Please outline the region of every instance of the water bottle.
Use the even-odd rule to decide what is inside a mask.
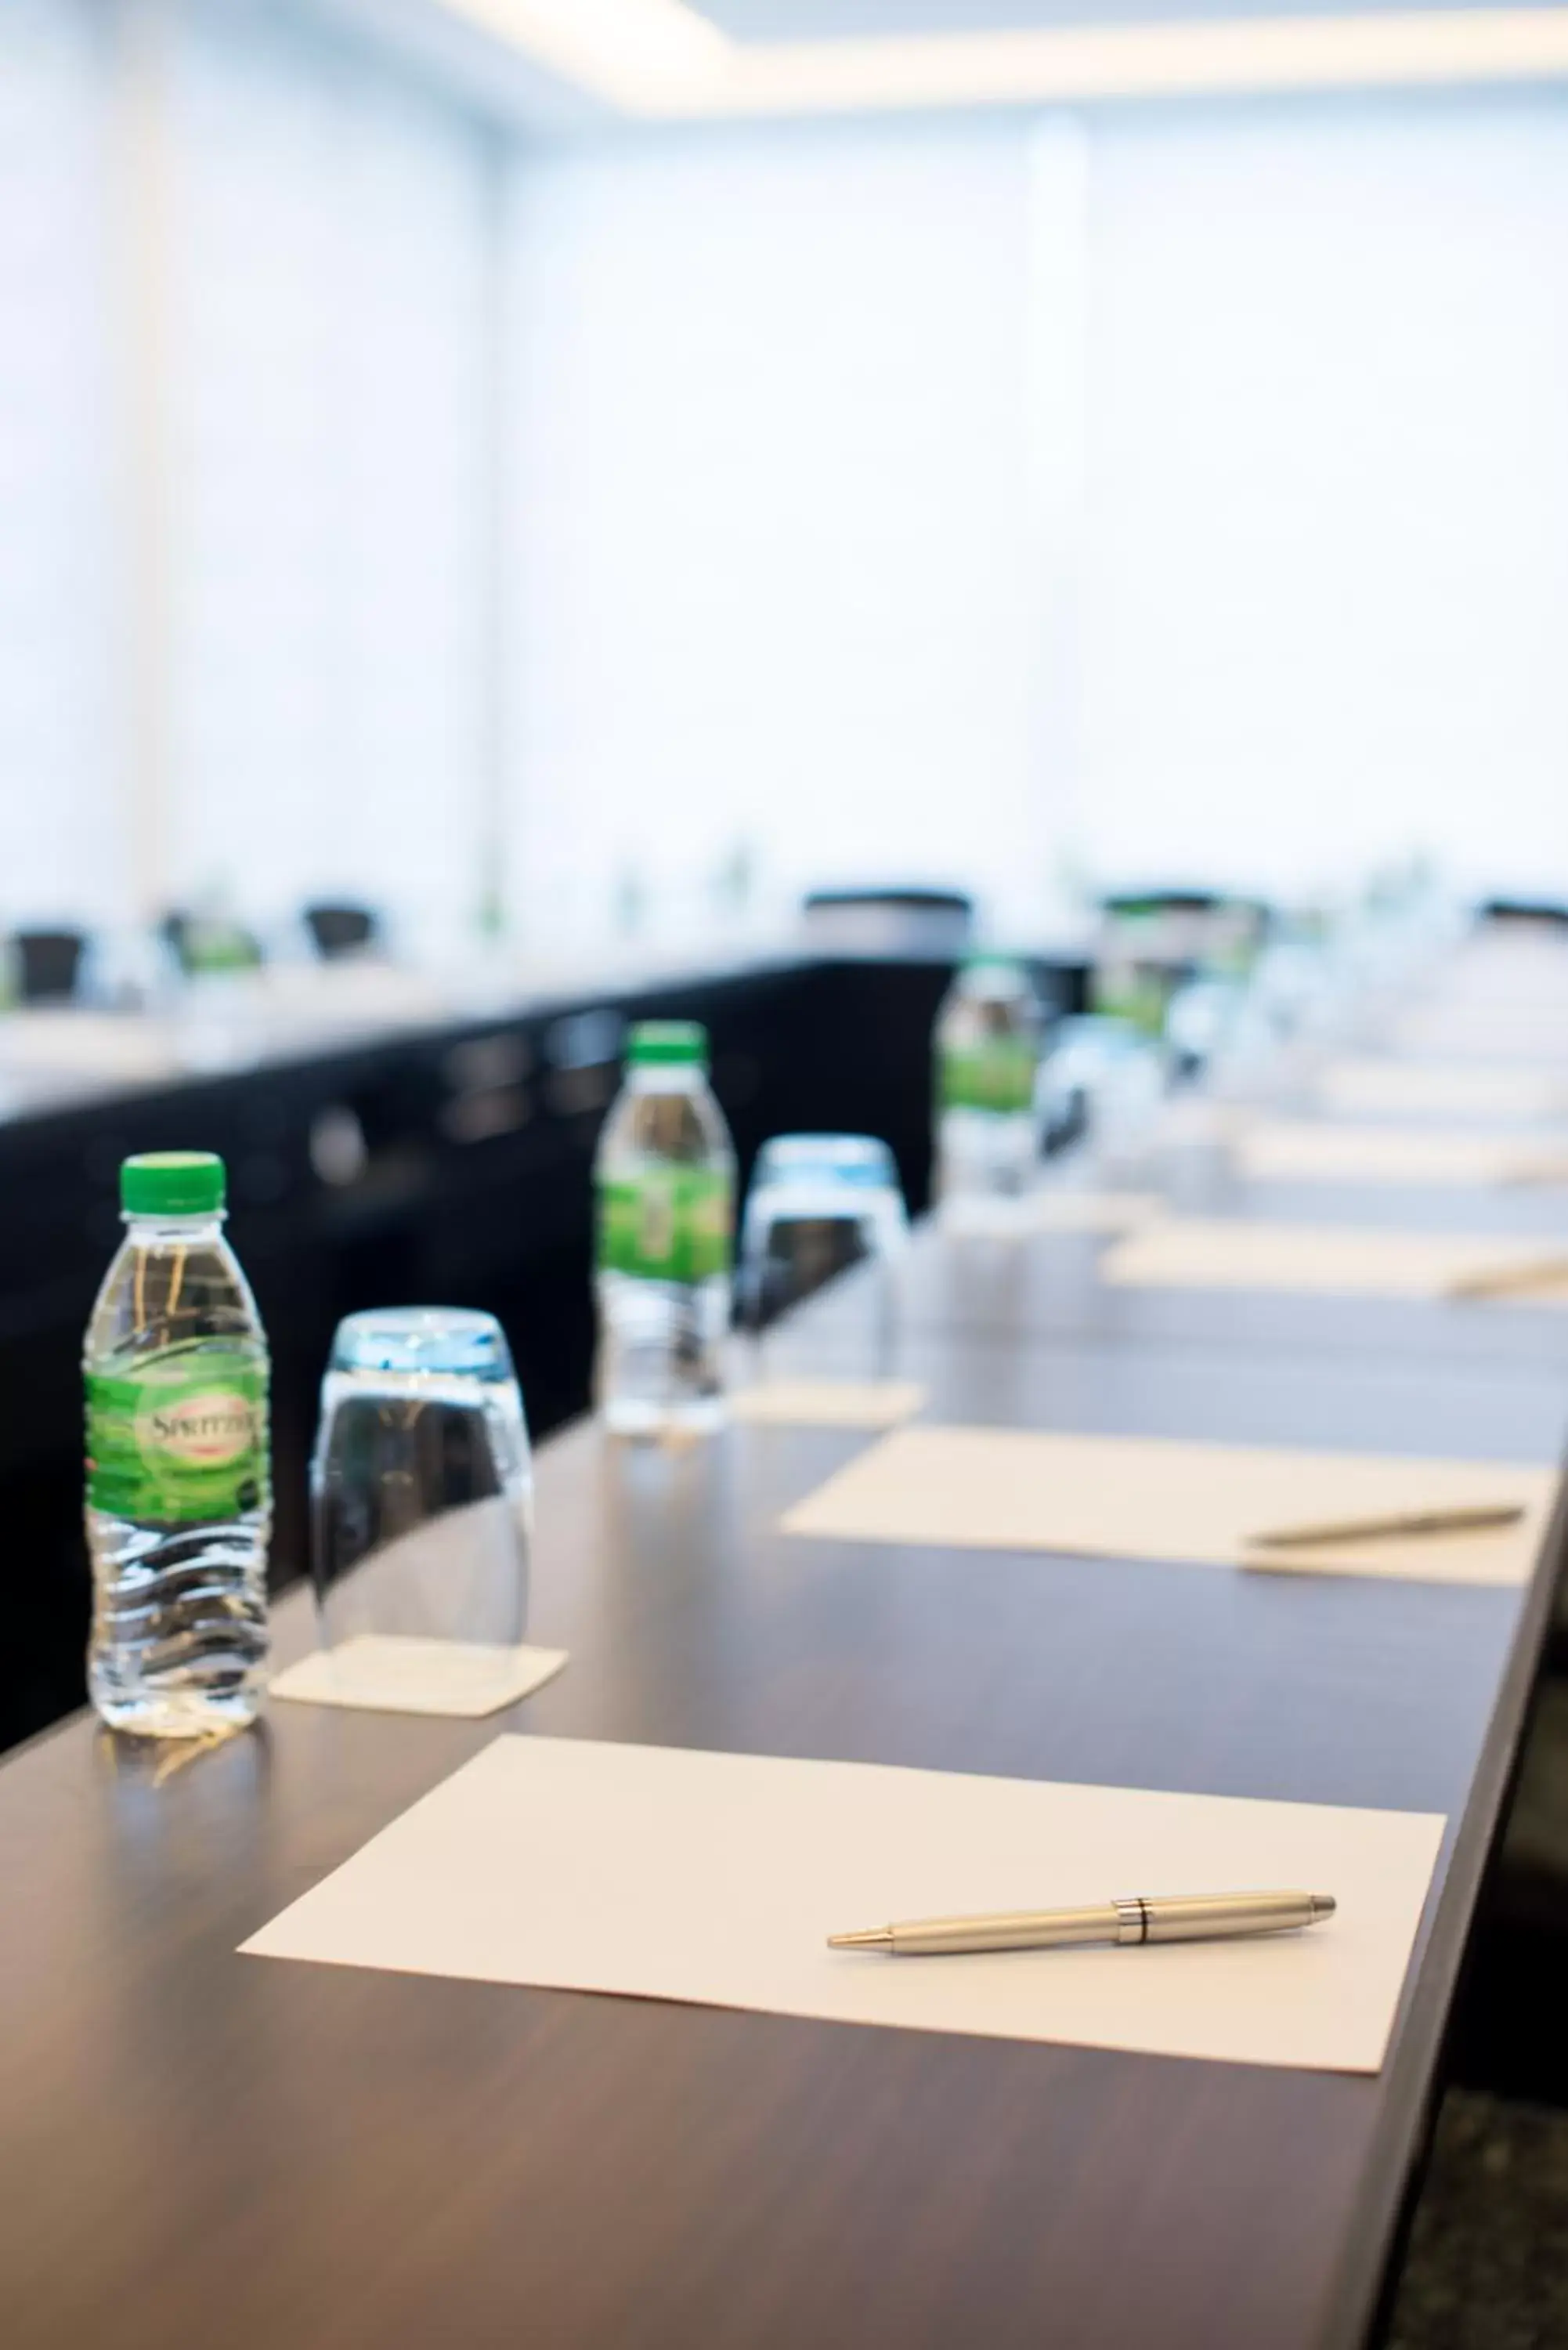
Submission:
[[[84,1345],[87,1438],[86,1527],[94,1582],[88,1688],[99,1715],[116,1730],[158,1736],[186,1736],[253,1720],[265,1686],[267,1636],[265,1571],[271,1513],[265,1340],[250,1290],[223,1234],[224,1164],[211,1153],[172,1152],[129,1158],[121,1169],[121,1202],[127,1232],[94,1305]]]
[[[602,1131],[595,1169],[597,1212],[598,1396],[607,1425],[620,1434],[646,1435],[711,1427],[722,1414],[723,1345],[730,1319],[734,1158],[727,1126],[706,1081],[706,1032],[694,1022],[651,1022],[634,1026],[628,1038],[625,1083]]]
[[[1006,956],[972,957],[962,966],[939,1013],[936,1033],[938,1194],[940,1200],[1016,1194],[1025,1189],[1038,1157],[1039,1137],[1034,1097],[1044,1030],[1039,1003],[1024,968]]]

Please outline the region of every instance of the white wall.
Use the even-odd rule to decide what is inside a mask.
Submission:
[[[517,645],[524,901],[535,923],[602,920],[618,871],[632,864],[655,882],[667,920],[739,840],[755,843],[774,886],[867,875],[997,875],[1035,825],[1031,663],[1038,571],[1027,496],[1028,126],[950,124],[680,137],[528,161],[518,178],[520,547],[525,585]]]
[[[406,912],[471,913],[478,902],[485,777],[489,144],[473,123],[340,52],[262,17],[195,16],[174,47],[168,109],[171,323],[167,364],[174,565],[172,887],[182,896],[218,882],[250,907],[286,907],[309,893],[367,895]]]
[[[679,881],[748,834],[780,882],[920,871],[977,882],[1009,911],[1042,902],[1054,846],[1109,877],[1181,872],[1307,884],[1420,842],[1485,880],[1568,889],[1568,105],[1486,99],[1107,113],[1089,128],[1087,214],[1060,145],[1020,120],[681,137],[532,161],[523,174],[520,280],[528,336],[521,427],[528,605],[517,642],[531,903],[580,914],[628,858]],[[1073,369],[1081,368],[1087,456],[1075,455]]]
[[[13,0],[0,10],[0,925],[168,901],[219,883],[256,916],[343,889],[452,927],[472,918],[507,832],[513,895],[531,941],[601,930],[628,869],[653,886],[665,927],[690,922],[719,865],[749,845],[771,893],[867,876],[963,879],[1024,920],[1064,849],[1116,876],[1178,870],[1287,882],[1422,841],[1498,884],[1568,889],[1568,101],[1554,98],[1110,111],[1085,126],[991,118],[652,134],[498,160],[493,137],[466,115],[257,0]],[[151,418],[151,495],[128,498],[131,390]],[[516,571],[501,712],[493,638],[498,574]],[[511,430],[492,443],[501,351]]]
[[[1501,99],[1406,108],[1306,107],[1107,120],[1096,130],[1092,210],[1092,367],[1084,734],[1085,833],[1111,866],[1292,879],[1408,840],[1427,841],[1483,879],[1568,890],[1568,105]]]
[[[354,49],[248,0],[8,0],[0,8],[0,926],[63,917],[94,921],[155,910],[220,887],[238,909],[265,921],[325,892],[367,896],[413,920],[472,922],[482,893],[493,796],[492,357],[502,279],[494,248],[500,167],[493,133]]]
[[[106,78],[98,21],[85,0],[12,0],[0,10],[0,921],[42,922],[112,909],[125,862],[116,786],[114,617],[117,583],[112,522],[115,412],[108,342],[106,135]]]

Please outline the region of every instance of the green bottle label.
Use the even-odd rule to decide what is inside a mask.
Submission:
[[[941,1107],[1011,1113],[1029,1110],[1033,1104],[1037,1067],[1035,1050],[1028,1041],[1000,1036],[978,1045],[943,1049],[940,1056],[940,1094]]]
[[[1096,972],[1092,983],[1092,1001],[1095,1013],[1122,1019],[1144,1035],[1157,1040],[1163,1035],[1166,1014],[1175,983],[1171,975],[1150,967],[1120,965]]]
[[[646,1278],[691,1284],[729,1271],[732,1219],[732,1180],[726,1172],[676,1167],[649,1169],[637,1178],[602,1181],[598,1190],[598,1264],[601,1270]]]
[[[253,1349],[205,1342],[161,1354],[119,1373],[87,1374],[87,1497],[92,1509],[131,1519],[171,1523],[222,1520],[263,1505],[270,1500],[266,1358]]]

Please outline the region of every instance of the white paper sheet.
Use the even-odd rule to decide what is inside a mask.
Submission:
[[[1532,1571],[1557,1488],[1554,1469],[1030,1430],[922,1426],[896,1432],[850,1462],[783,1517],[782,1529],[791,1535],[961,1548],[1031,1550],[1226,1567],[1487,1584],[1521,1583]],[[1514,1526],[1465,1534],[1349,1542],[1282,1554],[1257,1548],[1252,1538],[1264,1533],[1447,1509],[1516,1505],[1525,1513]]]
[[[1322,1075],[1319,1090],[1324,1106],[1332,1111],[1381,1118],[1414,1115],[1526,1120],[1568,1116],[1568,1075],[1529,1068],[1493,1067],[1469,1064],[1367,1058],[1334,1063]]]
[[[313,1652],[275,1677],[271,1685],[272,1697],[353,1709],[480,1719],[523,1699],[555,1677],[567,1662],[567,1652],[528,1647],[502,1647],[400,1636],[363,1635]]]
[[[1427,1006],[1400,1016],[1390,1025],[1389,1043],[1400,1052],[1440,1057],[1449,1064],[1501,1066],[1508,1064],[1555,1076],[1568,1085],[1568,1003],[1562,1005],[1494,1009],[1486,1006],[1436,1010]]]
[[[1301,2067],[1374,2073],[1381,2064],[1445,1823],[1430,1815],[1025,1781],[867,1765],[529,1738],[500,1738],[243,1946],[251,1955],[715,2005],[857,2023]],[[1338,1914],[1308,1931],[1241,1941],[900,1960],[826,1950],[828,1934],[912,1917],[1105,1901],[1114,1895],[1256,1888],[1332,1892]]]
[[[1520,1239],[1344,1227],[1171,1217],[1119,1243],[1100,1263],[1099,1278],[1111,1285],[1252,1290],[1438,1299],[1448,1296],[1457,1284],[1520,1268],[1543,1266],[1558,1253],[1550,1238]],[[1465,1312],[1494,1310],[1495,1305],[1552,1307],[1568,1306],[1568,1282],[1543,1282],[1494,1301],[1464,1301]],[[1568,1257],[1568,1221],[1566,1217],[1563,1253]]]
[[[752,1387],[732,1390],[728,1400],[732,1417],[740,1421],[763,1425],[818,1425],[881,1430],[911,1417],[922,1408],[928,1389],[915,1381],[886,1379],[852,1380],[827,1378],[780,1377]]]
[[[1568,1136],[1549,1142],[1517,1134],[1279,1120],[1261,1124],[1239,1138],[1234,1156],[1241,1170],[1251,1180],[1410,1184],[1568,1186]]]

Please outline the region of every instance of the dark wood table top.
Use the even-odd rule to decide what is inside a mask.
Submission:
[[[1365,1361],[1526,1371],[1551,1378],[1568,1375],[1568,1310],[1511,1299],[1458,1301],[1346,1294],[1116,1285],[1100,1281],[1096,1267],[1119,1237],[1054,1232],[1020,1239],[970,1235],[915,1251],[900,1281],[903,1338],[964,1336],[1013,1348],[1033,1348],[1043,1343],[1112,1348],[1123,1355],[1191,1347],[1287,1358],[1353,1355]],[[1189,1186],[1179,1213],[1286,1223],[1539,1240],[1543,1256],[1568,1246],[1568,1190],[1355,1184],[1308,1186],[1241,1183],[1217,1170],[1206,1184]],[[799,1317],[803,1343],[865,1346],[868,1326],[864,1276],[851,1276],[808,1304]]]
[[[971,2341],[1027,2350],[1317,2350],[1366,2338],[1438,2080],[1444,2026],[1519,1741],[1563,1537],[1555,1526],[1532,1584],[1521,1591],[1233,1574],[1157,1564],[787,1540],[776,1516],[867,1440],[848,1431],[738,1427],[686,1451],[618,1448],[584,1425],[544,1448],[532,1638],[571,1649],[568,1672],[514,1713],[474,1725],[275,1705],[257,1731],[194,1759],[123,1745],[78,1719],[0,1766],[1,2254],[6,2350],[144,2350],[205,2337],[234,2350],[515,2350],[943,2349]],[[1376,2079],[933,2036],[654,2003],[239,1959],[235,1946],[499,1731],[506,1729],[1447,1812],[1451,1825],[1386,2067]],[[1563,1365],[1532,1345],[1493,1360],[1399,1336],[1397,1309],[1326,1305],[1321,1347],[1275,1338],[1267,1300],[1220,1298],[1151,1339],[1134,1296],[1028,1329],[1030,1300],[1053,1289],[1044,1244],[1038,1288],[975,1290],[930,1236],[916,1258],[928,1295],[964,1295],[962,1325],[909,1331],[909,1358],[944,1417],[1535,1460],[1554,1457],[1565,1414]],[[804,1319],[787,1342],[832,1349],[854,1337],[852,1302]],[[296,1597],[278,1611],[280,1655],[309,1644],[309,1614]]]

